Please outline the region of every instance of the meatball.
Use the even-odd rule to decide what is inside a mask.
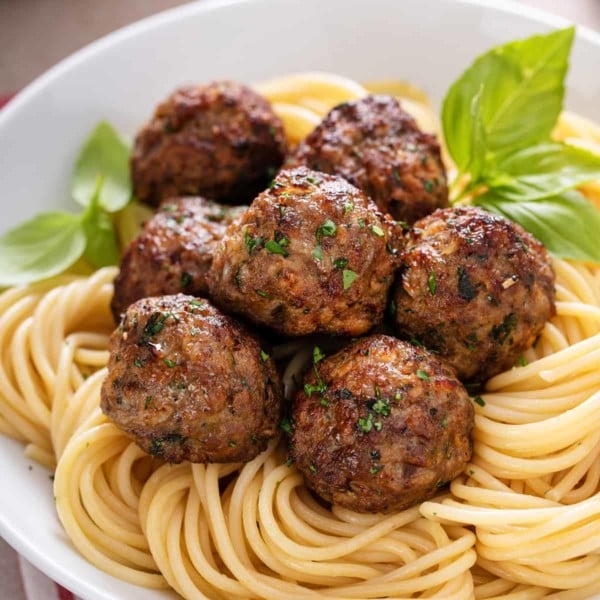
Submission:
[[[225,202],[249,203],[258,192],[264,189],[282,163],[286,152],[286,144],[282,124],[267,101],[249,88],[237,83],[226,81],[179,89],[158,106],[152,119],[137,133],[131,159],[131,173],[135,195],[143,201],[155,206],[162,200],[173,196],[198,195]]]
[[[399,229],[390,217],[382,215],[364,194],[341,178],[300,168],[281,172],[267,190],[257,197],[235,228],[230,227],[216,251],[208,279],[210,292],[216,304],[225,310],[238,313],[257,323],[289,336],[300,336],[315,333],[325,333],[356,336],[365,332],[382,320],[388,292],[393,280],[400,235]]]
[[[384,512],[404,509],[434,495],[437,489],[458,475],[471,457],[470,436],[474,418],[472,404],[464,387],[456,378],[452,370],[427,351],[389,336],[375,335],[354,342],[338,353],[321,361],[321,354],[315,351],[315,363],[305,380],[304,389],[297,392],[292,409],[291,455],[309,487],[326,500],[360,512]]]
[[[434,135],[423,133],[409,114],[403,110],[395,98],[377,95],[342,104],[334,108],[306,139],[296,149],[289,162],[290,166],[304,165],[312,169],[342,176],[372,198],[381,210],[389,213],[396,219],[411,223],[441,207],[448,206],[448,192],[445,169],[441,158],[440,147]]]
[[[199,197],[188,197],[164,201],[156,215],[146,223],[142,233],[129,244],[122,257],[119,272],[114,282],[114,293],[111,308],[117,321],[128,306],[140,298],[184,292],[191,295],[207,296],[208,290],[206,279],[216,245],[222,238],[226,228],[241,211],[243,207],[227,208]]]
[[[101,408],[110,420],[148,453],[174,463],[186,460],[193,462],[233,462],[250,460],[266,448],[267,441],[276,435],[281,407],[281,390],[279,378],[273,362],[250,333],[233,319],[222,314],[207,301],[179,294],[139,300],[128,308],[119,327],[111,336],[108,375],[101,389]]]
[[[475,206],[440,210],[417,222],[408,237],[407,246],[401,257],[401,266],[394,293],[395,319],[400,335],[417,340],[446,360],[462,380],[480,382],[514,365],[521,353],[533,344],[547,320],[555,314],[554,273],[544,246],[520,226],[502,217],[494,216]]]

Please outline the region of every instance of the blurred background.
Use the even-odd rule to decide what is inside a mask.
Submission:
[[[186,3],[190,0],[0,0],[0,95],[17,91],[58,61],[90,42],[122,26],[160,11]],[[600,31],[600,0],[517,0],[522,4],[540,8],[568,18],[574,22]]]

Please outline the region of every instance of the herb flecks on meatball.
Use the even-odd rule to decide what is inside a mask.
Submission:
[[[233,319],[222,314],[207,301],[180,294],[139,300],[127,309],[121,324],[111,337],[108,375],[101,390],[101,408],[110,420],[147,452],[170,462],[234,462],[250,460],[265,448],[269,439],[276,435],[281,408],[281,392],[279,378],[273,362],[250,333]]]
[[[326,500],[360,512],[385,512],[405,509],[434,495],[438,489],[460,473],[471,456],[470,432],[473,426],[473,407],[465,389],[450,369],[429,352],[389,336],[375,335],[358,340],[336,354],[322,360],[317,352],[314,366],[304,381],[304,388],[297,393],[292,410],[291,454],[310,488]]]
[[[384,216],[364,194],[341,178],[299,168],[281,172],[266,191],[257,197],[235,228],[230,227],[216,251],[209,276],[209,289],[215,303],[225,310],[238,313],[255,322],[290,336],[324,333],[356,336],[364,333],[382,320],[388,291],[392,282],[401,235],[400,229],[389,216]]]
[[[398,334],[422,343],[448,362],[463,380],[479,382],[515,365],[520,355],[534,343],[548,319],[555,314],[554,273],[546,250],[542,244],[517,224],[473,206],[440,210],[417,222],[408,236],[406,249],[401,255],[401,265],[394,295]]]
[[[448,192],[445,169],[441,157],[440,147],[434,135],[423,133],[413,118],[403,110],[395,97],[376,95],[342,104],[334,108],[306,139],[299,145],[288,162],[290,166],[304,165],[315,170],[340,175],[371,197],[382,211],[390,213],[394,218],[412,223],[437,209],[448,205]]]
[[[129,244],[122,257],[119,272],[114,282],[114,294],[111,307],[117,321],[128,306],[137,300],[145,297],[183,293],[195,296],[205,296],[209,292],[206,278],[216,246],[223,236],[227,226],[241,213],[243,207],[225,207],[200,197],[187,197],[168,200],[163,203],[156,214],[146,223],[141,234]]]
[[[131,158],[131,172],[135,196],[145,202],[154,205],[167,198],[186,195],[200,195],[211,199],[238,204],[249,203],[257,193],[263,189],[283,162],[286,150],[286,143],[281,121],[274,113],[268,101],[246,86],[233,82],[223,81],[178,89],[157,107],[153,117],[137,134]]]

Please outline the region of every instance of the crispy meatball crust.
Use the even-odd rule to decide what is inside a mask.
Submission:
[[[114,282],[114,294],[111,304],[111,308],[117,322],[128,306],[138,299],[151,296],[175,294],[181,292],[196,296],[205,296],[209,292],[206,278],[217,243],[221,240],[227,227],[243,211],[242,207],[224,207],[200,197],[184,197],[165,201],[154,216],[145,225],[141,234],[129,244],[122,257],[119,272]]]
[[[265,325],[288,336],[301,336],[319,332],[355,336],[364,333],[382,320],[389,288],[392,282],[401,235],[400,229],[390,217],[382,215],[364,194],[341,178],[299,168],[280,172],[268,190],[258,196],[243,216],[238,227],[230,227],[216,251],[208,279],[211,296],[224,310],[236,312],[259,324]]]
[[[249,203],[258,192],[262,190],[282,163],[286,152],[286,142],[281,121],[274,113],[268,101],[246,86],[228,80],[178,89],[157,107],[153,117],[137,134],[131,158],[131,172],[135,195],[141,200],[156,206],[161,200],[175,196],[199,195],[223,202]]]
[[[437,489],[460,473],[471,456],[470,432],[473,426],[473,407],[465,389],[451,370],[429,352],[389,336],[374,335],[356,341],[338,353],[319,362],[305,379],[305,388],[297,393],[292,410],[293,427],[291,453],[299,470],[304,474],[308,486],[324,499],[359,512],[385,512],[405,509],[434,495]]]
[[[267,441],[276,434],[281,408],[281,392],[279,378],[273,362],[261,349],[256,339],[236,321],[222,314],[207,301],[184,295],[177,295],[141,299],[128,308],[119,327],[111,336],[108,375],[101,390],[101,406],[104,413],[145,451],[169,462],[233,462],[250,460],[266,448]]]
[[[441,157],[440,147],[434,135],[423,133],[409,114],[403,110],[396,99],[390,96],[372,95],[359,100],[345,103],[335,107],[296,149],[289,161],[290,166],[304,165],[315,170],[340,175],[371,197],[382,211],[390,213],[396,219],[411,223],[435,210],[448,205],[448,192],[445,169]]]
[[[517,224],[473,206],[440,210],[417,222],[408,237],[407,246],[401,257],[401,267],[395,288],[396,322],[400,335],[416,339],[445,359],[455,370],[462,380],[480,382],[514,365],[521,353],[533,344],[547,320],[555,314],[554,272],[544,246]]]

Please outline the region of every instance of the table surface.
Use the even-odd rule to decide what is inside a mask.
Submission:
[[[93,0],[0,0],[0,94],[15,91],[21,88],[58,61],[90,42],[116,29],[141,18],[175,6],[187,3],[189,0]],[[524,4],[547,10],[566,17],[575,22],[600,31],[600,0],[520,0]]]

